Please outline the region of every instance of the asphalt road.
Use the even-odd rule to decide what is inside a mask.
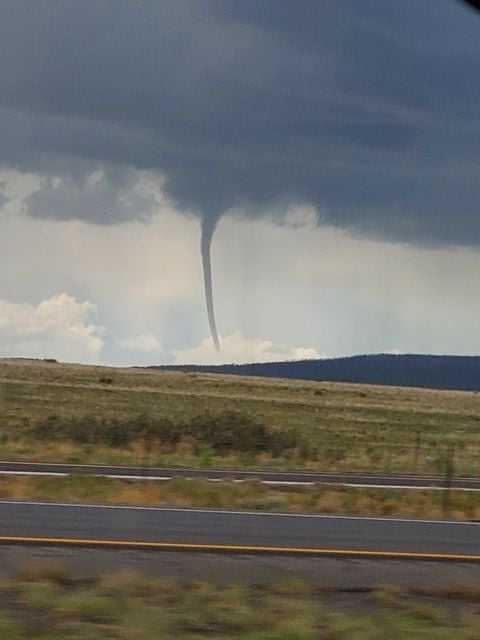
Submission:
[[[0,543],[46,543],[138,548],[198,550],[251,553],[258,552],[328,555],[376,556],[385,558],[398,557],[415,557],[480,561],[480,524],[381,518],[341,517],[306,514],[300,515],[192,509],[174,509],[55,504],[32,502],[0,501]]]
[[[0,475],[43,475],[52,476],[89,475],[115,478],[165,480],[176,478],[202,479],[219,481],[224,480],[234,480],[238,481],[257,480],[265,484],[280,485],[312,485],[318,483],[348,486],[406,488],[418,489],[422,488],[441,489],[445,487],[445,478],[440,476],[407,474],[353,473],[327,473],[321,472],[313,473],[297,471],[289,472],[198,469],[165,468],[132,466],[76,465],[56,463],[37,463],[0,461]],[[480,491],[480,477],[456,477],[451,480],[451,488],[473,491]]]

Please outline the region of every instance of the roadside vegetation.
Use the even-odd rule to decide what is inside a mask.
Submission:
[[[455,473],[473,475],[480,473],[480,394],[314,382],[274,380],[228,376],[108,368],[16,360],[0,361],[0,458],[7,459],[70,462],[261,468],[298,468],[325,470],[360,470],[394,472],[444,473],[449,456],[453,456]]]
[[[216,456],[268,453],[277,458],[294,449],[305,449],[305,455],[312,454],[307,441],[299,430],[270,430],[263,421],[251,415],[235,411],[225,411],[220,413],[212,414],[207,412],[187,420],[175,422],[166,417],[150,418],[144,415],[123,419],[98,419],[94,416],[63,418],[53,415],[34,424],[33,428],[25,433],[26,438],[33,438],[40,442],[57,441],[71,442],[80,445],[101,445],[113,448],[123,448],[138,444],[148,453],[161,450],[172,451],[180,444],[188,444],[196,456],[204,458],[209,455]]]
[[[223,639],[256,640],[374,640],[385,638],[392,640],[441,639],[472,640],[480,635],[480,617],[478,613],[480,594],[470,590],[456,592],[454,605],[437,595],[403,592],[397,589],[381,588],[341,597],[335,592],[324,592],[294,579],[278,584],[247,586],[236,584],[217,586],[204,582],[181,583],[173,580],[151,578],[132,572],[123,572],[90,580],[75,580],[60,566],[30,565],[15,578],[3,580],[0,585],[0,638],[7,640],[91,640],[95,639],[130,640],[158,640],[175,638],[182,640]]]
[[[419,518],[470,520],[480,520],[480,492],[422,490],[374,489],[319,485],[308,487],[293,486],[288,487],[270,486],[251,481],[241,482],[212,482],[201,480],[176,479],[167,481],[129,480],[78,476],[63,478],[18,476],[0,478],[0,499],[33,499],[45,501],[174,507],[202,507],[300,513],[304,512],[374,516],[397,516]]]

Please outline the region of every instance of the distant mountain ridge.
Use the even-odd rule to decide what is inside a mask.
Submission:
[[[480,390],[480,356],[421,355],[415,354],[396,355],[384,354],[376,354],[327,359],[289,361],[265,363],[210,365],[175,365],[146,367],[153,369],[240,375],[354,383],[474,391]]]

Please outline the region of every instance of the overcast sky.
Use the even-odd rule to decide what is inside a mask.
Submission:
[[[0,355],[34,356],[113,364],[271,360],[377,352],[480,353],[478,277],[480,270],[480,16],[456,0],[201,0],[102,0],[81,3],[74,0],[3,0],[0,4],[0,246],[4,267],[0,273]],[[211,248],[217,322],[223,346],[219,354],[213,348],[205,309],[200,243],[201,226],[215,229]]]

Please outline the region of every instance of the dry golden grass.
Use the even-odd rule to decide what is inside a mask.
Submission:
[[[323,469],[359,469],[393,471],[442,472],[445,466],[445,453],[448,442],[457,443],[456,471],[475,475],[480,457],[480,394],[331,383],[126,369],[48,363],[24,360],[0,360],[0,457],[7,458],[136,464],[141,463],[186,465],[205,464],[185,442],[176,450],[153,450],[148,457],[139,446],[118,450],[102,447],[88,448],[62,443],[43,443],[40,452],[37,443],[28,442],[24,437],[25,429],[36,421],[54,414],[61,417],[88,415],[108,418],[137,416],[142,413],[155,417],[166,416],[173,420],[186,420],[207,410],[214,412],[234,409],[260,417],[272,428],[297,427],[305,433],[316,452],[314,456],[304,456],[301,451],[291,453],[287,459],[273,461],[267,453],[247,460],[234,455],[227,458],[210,456],[207,464],[219,466],[260,466],[303,467]]]
[[[165,481],[131,481],[86,477],[61,478],[5,477],[0,479],[0,499],[33,499],[62,502],[157,506],[229,508],[253,510],[300,513],[304,512],[376,516],[397,516],[419,518],[471,520],[480,519],[480,495],[476,492],[451,491],[446,511],[442,491],[414,490],[416,491],[323,486],[307,487],[272,487],[255,482],[238,483],[179,480]]]

